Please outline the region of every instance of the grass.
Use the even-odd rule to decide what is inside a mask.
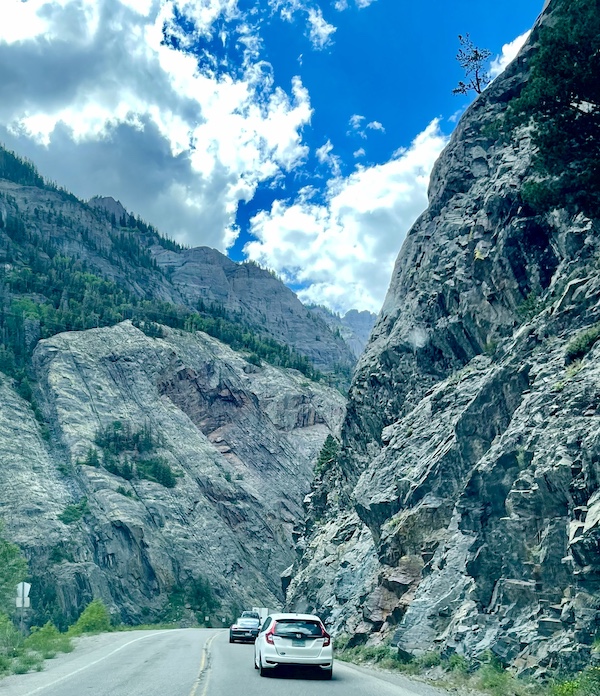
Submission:
[[[405,659],[390,645],[347,647],[349,636],[342,636],[335,640],[336,657],[341,660],[364,665],[375,665],[380,668],[415,676],[418,675],[437,685],[448,689],[464,691],[475,691],[493,696],[600,696],[600,667],[589,667],[579,674],[568,678],[558,678],[546,684],[518,678],[505,668],[493,654],[487,653],[478,661],[470,661],[462,655],[454,654],[447,657],[435,651],[426,653],[419,657]]]

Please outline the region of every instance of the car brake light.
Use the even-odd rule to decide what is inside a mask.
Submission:
[[[321,626],[323,639],[323,647],[328,647],[331,643],[331,637],[327,632],[323,626]]]
[[[274,645],[274,631],[277,624],[275,621],[269,630],[265,635],[266,642],[272,645]]]

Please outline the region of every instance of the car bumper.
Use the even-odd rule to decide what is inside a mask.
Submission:
[[[267,667],[287,666],[310,667],[318,667],[329,670],[333,665],[333,655],[322,654],[316,657],[296,657],[280,655],[271,653],[263,655],[263,664]]]
[[[258,631],[230,631],[230,636],[233,640],[248,641],[254,641],[258,635]]]

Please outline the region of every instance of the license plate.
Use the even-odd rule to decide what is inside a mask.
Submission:
[[[303,647],[304,645],[304,641],[302,640],[293,639],[292,641],[292,645],[298,647]]]

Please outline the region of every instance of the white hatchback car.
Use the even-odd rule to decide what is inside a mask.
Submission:
[[[327,632],[320,618],[316,615],[304,614],[283,613],[270,615],[265,621],[255,642],[254,667],[259,670],[261,676],[266,676],[270,671],[278,666],[307,666],[319,669],[325,679],[331,679],[333,667],[333,650],[331,637]]]

